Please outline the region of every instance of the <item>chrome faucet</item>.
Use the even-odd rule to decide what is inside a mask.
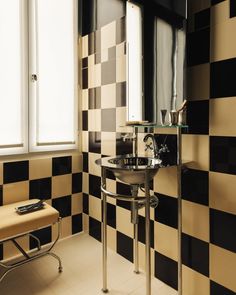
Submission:
[[[143,139],[143,141],[146,143],[146,147],[145,151],[146,150],[148,149],[153,150],[154,156],[155,158],[159,158],[159,151],[157,143],[155,138],[153,134],[147,134]],[[152,144],[153,146],[147,144],[147,142],[149,138],[152,139]]]

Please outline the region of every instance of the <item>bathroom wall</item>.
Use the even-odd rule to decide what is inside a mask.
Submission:
[[[235,151],[236,133],[235,129],[236,91],[234,79],[236,67],[236,49],[235,34],[236,24],[234,0],[216,1],[189,1],[187,72],[188,82],[188,123],[190,127],[183,136],[183,159],[188,163],[183,171],[182,191],[183,219],[182,249],[183,259],[183,295],[233,295],[236,291],[235,279],[236,259],[236,219],[235,176],[236,172],[235,165],[236,160]],[[109,19],[89,32],[84,32],[83,41],[83,99],[83,211],[84,229],[97,240],[101,241],[101,198],[100,193],[101,171],[93,162],[102,155],[113,155],[132,152],[131,142],[122,142],[121,133],[133,131],[124,127],[126,107],[125,92],[125,43],[123,14],[116,14],[113,21]],[[153,182],[153,190],[159,197],[160,203],[157,209],[151,209],[152,273],[158,278],[177,290],[177,227],[177,191],[176,168],[168,168],[159,171]],[[133,262],[133,230],[130,220],[130,207],[128,203],[108,199],[108,246],[127,259]],[[168,129],[154,130],[159,143],[166,140],[175,162],[176,142],[175,131]],[[144,243],[145,239],[144,222],[144,211],[140,210],[139,245],[141,267],[144,268]],[[122,194],[129,193],[129,187],[117,181],[109,173],[107,183],[109,190]],[[143,153],[144,147],[142,143],[144,133],[140,133],[139,152]],[[118,4],[123,5],[121,1],[115,0],[110,2]],[[108,8],[110,19],[114,11]]]
[[[61,237],[63,238],[82,231],[82,155],[74,153],[61,154],[57,154],[52,155],[36,156],[27,157],[27,156],[10,157],[0,162],[0,206],[35,198],[41,199],[45,199],[47,203],[51,205],[59,211],[62,218],[62,232]],[[56,236],[56,226],[50,226],[33,233],[40,238],[43,244],[51,242]],[[4,246],[0,245],[0,259],[19,254],[10,243],[5,243]],[[26,249],[31,249],[35,247],[35,242],[28,238],[19,239]]]

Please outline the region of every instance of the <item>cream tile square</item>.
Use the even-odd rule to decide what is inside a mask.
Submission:
[[[81,193],[77,193],[79,194],[72,194],[72,215],[74,215],[79,214],[83,212],[83,194]]]
[[[30,159],[29,164],[29,178],[30,180],[44,178],[53,176],[52,175],[52,158],[43,158],[41,159]]]
[[[101,221],[101,199],[94,197],[90,195],[89,196],[89,216],[96,219],[97,220]]]
[[[118,58],[123,55],[125,55],[125,49],[126,43],[125,42],[118,44],[116,47],[116,58]]]
[[[226,22],[222,22],[211,27],[211,43],[210,58],[211,62],[213,62],[227,59],[235,57],[236,47],[235,33],[236,27],[236,19],[234,18],[229,18]]]
[[[116,21],[114,21],[106,25],[101,28],[101,49],[112,47],[116,45]]]
[[[52,177],[52,198],[56,198],[64,196],[71,195],[72,189],[72,174],[68,174],[64,175],[56,176]]]
[[[97,64],[88,68],[88,88],[90,88],[99,87],[101,84],[101,64]]]
[[[91,55],[89,55],[88,58],[88,67],[91,68],[89,67],[94,66],[95,62],[95,55],[93,54]]]
[[[106,189],[111,192],[116,193],[116,181],[114,180],[108,179],[107,177],[106,182]],[[107,202],[111,204],[116,205],[116,199],[112,198],[108,196],[107,198]]]
[[[93,109],[88,111],[88,130],[91,131],[99,131],[97,132],[101,131],[101,110],[99,109]]]
[[[182,271],[183,277],[183,295],[197,295],[201,294],[202,295],[210,295],[210,279],[197,272],[183,265]]]
[[[127,132],[124,127],[121,127],[126,125],[126,118],[127,120],[126,115],[127,115],[126,112],[126,107],[117,107],[116,110],[116,132]],[[131,130],[132,130],[132,127],[127,127]]]
[[[101,51],[101,62],[104,62],[108,61],[108,48],[104,49]]]
[[[82,156],[83,158],[82,154],[76,154],[72,155],[72,173],[75,173],[82,172],[83,168],[83,160]]]
[[[186,164],[189,168],[201,170],[209,170],[209,136],[207,135],[183,135],[182,138],[182,159],[188,164]]]
[[[101,135],[102,144],[101,147],[101,153],[104,155],[111,156],[116,154],[116,133],[114,132],[102,132]]]
[[[213,26],[213,25],[227,21],[229,18],[229,13],[230,9],[229,4],[229,0],[228,0],[221,2],[216,5],[213,5],[211,8],[211,26]]]
[[[88,35],[87,35],[83,37],[82,38],[82,58],[87,57],[88,55]]]
[[[208,63],[204,64],[198,65],[191,67],[190,66],[187,70],[188,83],[187,84],[187,95],[189,100],[204,100],[209,99],[210,93],[210,65],[211,64]],[[201,85],[200,87],[198,86]]]
[[[107,241],[108,247],[114,251],[116,251],[116,230],[113,228],[109,226],[107,226]]]
[[[133,238],[134,234],[134,230],[133,225],[131,222],[131,216],[130,211],[123,208],[117,206],[116,212],[117,218],[116,222],[117,222],[116,226],[117,230],[126,235],[132,238]]]
[[[121,82],[126,81],[126,56],[124,55],[116,59],[116,82]]]
[[[102,109],[107,108],[115,108],[116,106],[116,84],[114,83],[112,84],[103,85],[101,88],[101,107]]]
[[[220,284],[233,291],[234,292],[236,292],[236,282],[235,278],[236,260],[236,253],[231,252],[219,247],[210,244],[210,279]]]
[[[62,218],[61,227],[61,238],[63,238],[68,237],[72,235],[72,220],[71,216],[67,216],[69,217]]]
[[[158,222],[154,222],[154,237],[155,241],[154,242],[155,250],[156,250],[160,253],[176,261],[178,261],[178,234],[177,230],[171,227],[165,225]]]
[[[84,152],[88,152],[88,131],[82,131],[82,151]]]
[[[28,200],[29,198],[29,181],[21,181],[23,182],[18,182],[14,183],[6,184],[3,185],[3,205],[5,205],[21,201]]]
[[[83,89],[82,92],[82,110],[88,110],[88,89]]]
[[[236,215],[236,200],[235,196],[236,186],[236,175],[233,175],[213,172],[209,172],[209,203],[210,207],[219,210],[227,212]]]
[[[100,154],[94,153],[89,153],[89,173],[97,176],[101,176],[101,167],[94,162],[101,157]]]
[[[182,203],[182,231],[187,234],[207,242],[209,242],[209,207],[187,201],[183,200]]]
[[[83,172],[83,178],[82,176],[83,186],[83,193],[87,193],[88,194],[89,193],[88,180],[88,173]]]
[[[235,127],[236,123],[236,119],[235,115],[236,111],[236,97],[232,97],[228,98],[214,99],[210,100],[209,125],[209,133],[210,135],[227,136],[236,136],[236,132]]]
[[[163,194],[174,197],[177,197],[178,193],[177,192],[177,167],[168,167],[170,168],[159,169],[158,173],[157,174],[154,178],[154,191]]]

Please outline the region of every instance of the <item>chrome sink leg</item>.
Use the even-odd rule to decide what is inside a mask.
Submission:
[[[108,293],[107,282],[107,201],[107,197],[105,193],[102,193],[103,207],[103,211],[102,230],[102,248],[103,256],[102,254],[103,272],[103,286],[102,290],[104,293]],[[105,188],[106,188],[106,170],[103,166],[102,171],[102,187]]]
[[[131,205],[131,221],[134,225],[134,272],[137,274],[139,274],[139,262],[138,243],[138,208],[139,210],[138,203],[136,202],[132,202]],[[131,192],[133,197],[137,197],[138,193],[138,190],[139,186],[137,185],[131,185]]]
[[[150,192],[149,175],[148,171],[146,171],[145,180],[145,195],[146,199],[145,210],[145,223],[146,243],[145,247],[146,257],[146,295],[151,295],[151,262],[150,251],[151,253],[150,244]]]

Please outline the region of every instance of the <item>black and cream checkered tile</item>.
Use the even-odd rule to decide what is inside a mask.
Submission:
[[[234,0],[216,1],[193,1],[189,2],[189,14],[187,44],[188,82],[188,129],[183,136],[183,158],[190,163],[182,170],[183,218],[182,248],[183,262],[183,294],[204,295],[234,295],[236,291],[234,270],[236,266],[235,236],[236,222],[236,204],[234,196],[236,179],[235,164],[235,151],[236,123],[235,119],[236,103],[236,90],[234,80],[236,54],[234,32],[236,28],[234,8]],[[114,155],[132,152],[132,143],[122,141],[122,133],[132,132],[132,130],[120,127],[125,123],[126,114],[125,75],[122,81],[117,79],[117,63],[125,60],[125,38],[116,43],[115,32],[125,18],[120,22],[115,21],[94,33],[101,38],[90,55],[88,49],[91,36],[83,36],[83,63],[84,67],[83,108],[83,140],[83,161],[84,223],[92,236],[101,242],[101,209],[100,188],[101,178],[93,160],[104,155]],[[159,206],[151,215],[152,261],[154,265],[153,275],[177,290],[177,262],[178,258],[177,239],[177,172],[174,167],[159,171],[153,182],[153,188],[160,201]],[[133,262],[133,229],[130,223],[130,204],[123,201],[116,201],[108,199],[108,242],[110,247],[129,260]],[[172,162],[176,161],[176,136],[172,130],[154,129],[158,143],[167,140],[171,150]],[[113,174],[107,172],[107,184],[110,190],[122,194],[130,194],[130,188],[115,179]],[[145,256],[143,250],[145,234],[143,226],[144,220],[144,212],[140,210],[140,226],[139,233],[140,259],[144,260]],[[99,57],[93,66],[93,54]],[[139,151],[143,152],[143,144],[139,142]],[[139,136],[142,141],[143,133],[149,131],[144,129]],[[102,37],[105,30],[107,34],[106,39]]]
[[[0,163],[1,170],[0,197],[0,205],[4,205],[20,201],[37,198],[45,200],[51,205],[58,210],[62,219],[62,238],[78,232],[82,231],[82,174],[82,155],[74,155],[53,157],[33,158],[26,160],[22,160]],[[50,243],[55,236],[56,232],[54,227],[49,227],[35,231],[35,235],[38,236],[43,244]],[[7,243],[2,247],[0,256],[6,258],[17,253]],[[35,242],[24,238],[23,243],[26,247],[31,249],[35,247]]]

